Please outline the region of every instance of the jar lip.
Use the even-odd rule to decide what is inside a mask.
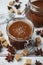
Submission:
[[[8,27],[10,23],[8,23],[6,27],[7,33],[10,38],[16,41],[26,41],[28,39],[23,39],[14,37],[14,36],[9,33]],[[32,35],[34,30],[34,26],[32,22],[30,21],[32,25],[32,32],[30,36],[29,35],[29,39]],[[22,22],[22,19],[21,20]],[[12,22],[12,24],[13,24],[13,23]]]
[[[43,9],[35,5],[30,1],[29,3],[30,7],[31,7],[31,6],[39,11],[43,12]]]

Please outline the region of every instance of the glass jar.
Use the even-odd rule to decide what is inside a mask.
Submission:
[[[27,45],[29,42],[30,37],[32,36],[33,33],[33,29],[34,29],[33,23],[29,20],[25,18],[15,18],[14,20],[9,21],[9,23],[7,24],[7,27],[6,30],[7,30],[7,33],[10,43],[14,47],[18,50],[25,48],[25,45]],[[21,31],[24,31],[21,29],[22,26],[21,27],[19,27],[19,29],[18,29],[18,24],[16,23],[18,20],[19,22],[23,22],[27,24],[31,27],[31,33],[29,34],[29,33],[28,34],[30,35],[28,36],[28,39],[21,39],[21,38],[16,38],[17,35],[18,35],[18,33],[20,33],[20,35],[19,36],[22,35],[23,36],[23,33]],[[14,34],[15,32],[14,31],[17,31],[17,33],[16,36],[14,36],[15,34]],[[14,27],[15,25],[14,25],[15,23],[17,24],[17,26],[16,27]],[[23,24],[23,27],[24,27],[24,24]],[[11,29],[9,30],[9,29]],[[27,31],[27,29],[26,30]],[[20,24],[21,25],[21,24]],[[12,31],[13,31],[13,32]],[[22,33],[22,34],[21,33]],[[25,36],[24,36],[25,37]]]
[[[32,21],[35,27],[43,27],[43,0],[29,0],[28,4],[25,9],[25,13],[26,17]]]

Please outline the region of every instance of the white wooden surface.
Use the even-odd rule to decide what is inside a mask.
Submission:
[[[41,61],[43,64],[43,57],[24,57],[23,56],[22,61],[18,62],[14,59],[14,61],[9,63],[5,60],[5,57],[0,57],[0,65],[24,65],[26,59],[28,58],[32,59],[32,63],[34,64],[36,59]],[[0,0],[0,14],[4,14],[8,13],[7,6],[10,0]],[[0,25],[0,29],[3,33],[4,37],[5,37],[7,41],[8,39],[6,32],[6,25],[8,24],[2,24],[4,25]],[[28,2],[28,0],[20,0],[23,1],[22,7],[23,6],[24,8],[24,4]],[[8,52],[4,49],[2,53],[0,53],[1,54],[7,53]],[[39,46],[42,48],[43,48],[43,45]],[[33,39],[35,37],[35,33],[34,35]],[[42,44],[43,42],[43,37],[42,39]],[[9,43],[9,42],[8,41],[8,43]]]

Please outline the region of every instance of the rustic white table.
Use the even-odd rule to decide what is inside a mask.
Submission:
[[[24,65],[26,59],[32,59],[32,64],[34,64],[36,59],[37,60],[38,60],[42,62],[43,64],[43,57],[22,57],[22,61],[18,62],[17,62],[15,58],[14,61],[9,63],[5,60],[5,57],[2,57],[0,56],[0,65]],[[10,1],[12,0],[0,0],[0,15],[3,14],[7,15],[6,14],[8,13],[7,6],[9,2]],[[8,38],[6,32],[6,24],[7,26],[6,22],[5,24],[0,25],[0,29],[2,32],[5,38],[8,42],[9,44]],[[22,3],[23,8],[22,9],[24,8],[25,3],[29,2],[27,1],[29,0],[22,0],[23,4]],[[8,53],[7,52],[6,49],[3,49],[3,52],[0,53],[0,55],[4,54]],[[43,45],[42,45],[39,47],[43,49]],[[35,33],[34,35],[33,39],[35,37]],[[42,39],[42,44],[43,42],[43,37]],[[16,14],[16,16],[17,16],[17,15]]]

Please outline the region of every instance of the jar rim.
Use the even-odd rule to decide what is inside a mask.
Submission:
[[[6,27],[7,33],[11,39],[15,40],[16,41],[26,41],[26,38],[25,40],[23,39],[18,39],[9,33],[8,28],[8,27],[10,23],[8,23]],[[32,32],[29,38],[32,36],[34,30],[34,26],[32,22],[30,21],[32,25]],[[21,18],[21,20],[22,20],[22,19]]]
[[[31,6],[37,10],[37,13],[39,11],[43,13],[43,9],[35,5],[30,1],[32,0],[29,0],[29,4],[30,8]],[[43,0],[41,0],[41,1],[42,1]],[[33,0],[33,2],[34,2],[34,1]]]

